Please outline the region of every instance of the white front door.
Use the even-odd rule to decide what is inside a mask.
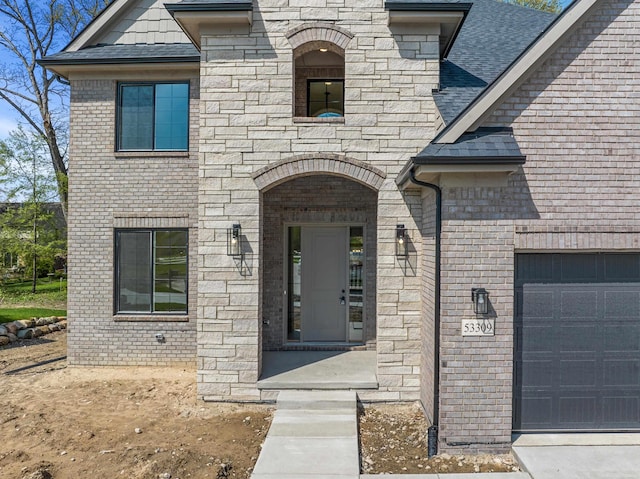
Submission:
[[[302,246],[303,258],[301,268],[301,291],[302,335],[304,341],[346,341],[348,299],[347,282],[348,244],[348,226],[303,226],[302,231]]]

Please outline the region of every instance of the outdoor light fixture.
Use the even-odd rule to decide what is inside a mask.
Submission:
[[[227,255],[230,256],[237,257],[242,256],[241,239],[241,224],[233,224],[232,227],[227,229]]]
[[[488,298],[489,294],[485,288],[472,288],[471,292],[474,309],[474,313],[483,315],[488,313]]]
[[[403,224],[398,224],[396,227],[396,256],[399,257],[406,258],[408,255],[408,248],[407,239],[408,241],[407,230]]]

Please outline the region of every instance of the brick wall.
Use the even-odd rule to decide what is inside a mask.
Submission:
[[[195,362],[196,347],[197,273],[197,161],[199,98],[198,81],[191,81],[191,105],[190,152],[182,154],[166,153],[114,153],[116,102],[116,80],[72,80],[71,95],[71,155],[69,167],[69,209],[68,230],[69,254],[68,317],[69,321],[68,356],[71,365],[157,365]],[[189,228],[189,314],[185,316],[114,316],[114,228]],[[163,332],[167,342],[158,343],[154,335]]]
[[[507,449],[510,442],[511,427],[513,356],[513,281],[514,255],[521,251],[558,252],[638,250],[640,183],[635,173],[640,165],[637,134],[640,124],[640,103],[636,95],[640,84],[640,44],[636,41],[640,30],[640,2],[607,1],[508,99],[494,112],[486,125],[511,126],[527,161],[521,170],[512,175],[504,187],[447,187],[444,178],[443,262],[440,451]],[[489,291],[493,317],[496,321],[496,336],[481,338],[461,337],[460,320],[474,317],[470,297],[471,287],[484,287]]]

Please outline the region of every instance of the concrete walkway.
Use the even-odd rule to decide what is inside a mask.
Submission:
[[[511,473],[389,475],[359,475],[359,456],[356,395],[355,391],[309,390],[285,390],[278,393],[276,413],[252,475],[252,479],[381,479],[385,478],[400,479],[625,479],[640,478],[640,434],[551,434],[525,435],[515,438],[513,451],[525,472]],[[315,362],[327,361],[328,357],[318,357]]]
[[[279,392],[277,403],[277,410],[252,475],[252,479],[291,479],[295,478],[334,479],[359,479],[359,452],[358,447],[356,394],[352,391],[308,391],[288,390]]]
[[[513,452],[523,468],[535,479],[636,479],[640,477],[640,434],[538,434],[522,435],[514,441]]]

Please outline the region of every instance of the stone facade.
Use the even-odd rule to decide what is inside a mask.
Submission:
[[[433,136],[435,109],[430,91],[438,85],[438,35],[390,31],[382,0],[353,5],[340,1],[329,4],[324,0],[297,5],[268,0],[258,4],[250,31],[232,33],[211,31],[202,37],[201,90],[202,111],[200,150],[200,261],[198,341],[198,383],[200,396],[206,399],[260,399],[256,384],[260,371],[261,338],[273,334],[264,330],[262,320],[272,307],[263,303],[269,263],[261,264],[261,258],[268,258],[268,233],[260,217],[269,218],[268,191],[262,192],[252,174],[273,164],[302,155],[315,155],[316,163],[309,162],[309,175],[324,173],[322,163],[340,154],[380,170],[386,178],[376,188],[377,196],[376,238],[376,297],[377,345],[379,390],[362,394],[369,399],[407,400],[418,399],[420,383],[420,265],[416,259],[421,247],[417,226],[422,214],[419,194],[399,192],[393,180],[407,160]],[[321,43],[344,49],[345,81],[345,116],[337,120],[294,117],[294,50]],[[247,275],[242,275],[234,260],[225,256],[225,231],[233,223],[240,223],[251,255],[245,255]],[[396,260],[394,253],[395,225],[405,223],[414,242],[413,261],[407,265]],[[353,169],[337,172],[347,180],[360,181]],[[337,26],[332,37],[326,23]],[[321,198],[321,188],[308,193]],[[292,170],[283,182],[298,175]]]

